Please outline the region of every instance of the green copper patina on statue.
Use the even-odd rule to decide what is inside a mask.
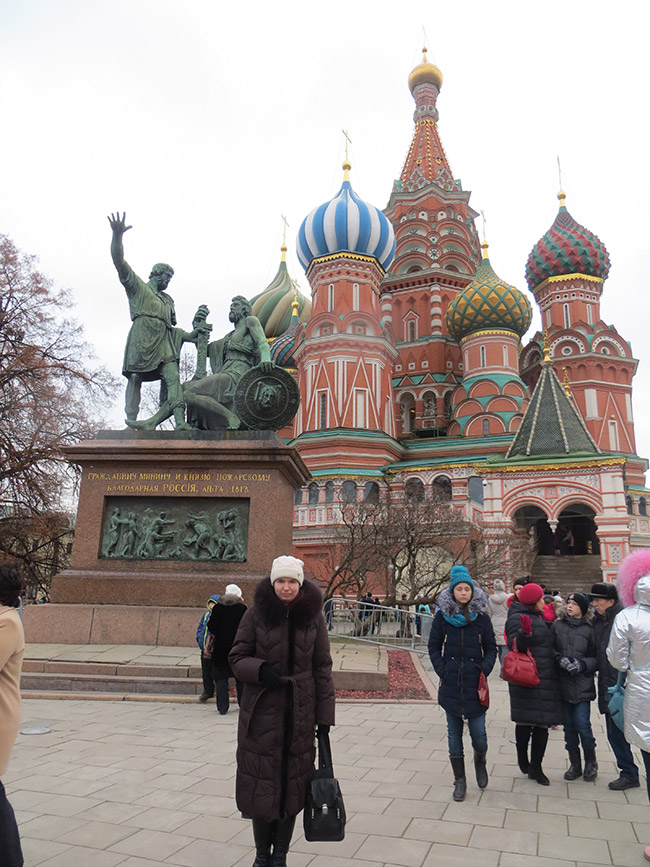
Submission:
[[[235,328],[219,340],[208,342],[212,326],[206,322],[208,308],[202,304],[195,314],[192,333],[177,327],[173,300],[165,291],[174,272],[170,266],[162,263],[154,265],[147,284],[135,274],[124,258],[122,235],[132,227],[126,225],[125,214],[108,217],[113,233],[111,256],[128,297],[132,326],[127,339],[122,374],[127,377],[126,400],[126,424],[133,429],[152,430],[173,415],[177,430],[222,430],[255,429],[278,430],[292,419],[298,409],[299,393],[294,378],[271,360],[269,346],[259,319],[252,314],[250,301],[241,296],[233,297],[228,318]],[[138,420],[141,383],[154,380],[161,380],[160,408],[150,418]],[[197,345],[197,363],[194,377],[181,385],[179,370],[180,349],[186,341]],[[115,532],[122,530],[124,519],[115,517]],[[115,553],[112,547],[104,555],[111,556]],[[207,374],[207,359],[212,373]]]
[[[161,380],[161,402],[169,406],[170,411],[166,418],[174,415],[176,429],[189,429],[184,416],[184,403],[180,381],[179,368],[180,349],[184,342],[196,342],[200,329],[188,333],[176,327],[176,317],[173,299],[165,291],[175,271],[167,264],[159,263],[154,266],[147,282],[143,281],[132,269],[124,258],[123,235],[133,226],[127,226],[124,212],[121,218],[118,212],[107,218],[112,230],[111,255],[120,280],[127,294],[132,324],[126,343],[122,372],[127,379],[125,408],[127,424],[135,422],[139,410],[141,386],[142,382]]]

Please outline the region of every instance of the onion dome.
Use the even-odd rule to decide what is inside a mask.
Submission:
[[[296,369],[296,363],[293,356],[298,327],[300,322],[297,284],[295,284],[291,318],[287,330],[278,337],[273,339],[269,339],[271,360],[281,367],[285,368]]]
[[[425,45],[423,49],[423,61],[413,69],[409,76],[408,83],[409,88],[412,94],[417,86],[424,83],[434,84],[439,89],[441,88],[443,79],[442,73],[438,67],[427,60],[427,49]]]
[[[292,315],[293,302],[297,301],[298,321],[307,322],[311,311],[311,301],[300,293],[295,290],[287,270],[286,257],[287,246],[283,243],[281,248],[282,254],[281,260],[277,273],[269,285],[260,293],[251,300],[252,312],[260,321],[268,339],[284,334],[290,326]]]
[[[457,343],[470,334],[480,330],[495,329],[511,331],[522,337],[529,328],[532,318],[531,304],[522,292],[501,280],[492,269],[487,253],[488,244],[484,242],[481,246],[483,250],[483,259],[470,284],[451,301],[446,313],[446,323],[449,332]]]
[[[606,248],[597,236],[574,220],[565,206],[565,193],[561,191],[558,195],[560,202],[560,208],[553,224],[549,230],[536,244],[529,255],[526,268],[526,280],[532,290],[550,277],[579,274],[606,279],[610,269],[610,261]]]
[[[314,260],[338,254],[355,254],[376,259],[385,272],[394,257],[396,244],[392,224],[379,209],[363,201],[353,192],[349,179],[350,164],[347,160],[343,163],[344,181],[335,198],[316,207],[304,220],[299,231],[297,241],[297,255],[306,271]]]

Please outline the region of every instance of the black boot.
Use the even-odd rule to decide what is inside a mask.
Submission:
[[[580,749],[569,750],[569,757],[570,765],[568,769],[564,774],[564,779],[568,781],[572,781],[582,777],[582,767]]]
[[[519,725],[515,725],[515,736],[518,764],[520,769],[523,774],[527,774],[529,769],[528,747],[531,735],[531,726]]]
[[[465,772],[464,755],[459,756],[450,756],[450,761],[454,774],[454,781],[453,800],[458,801],[464,801],[466,793],[466,777]]]
[[[583,748],[585,761],[583,779],[588,782],[593,781],[597,778],[598,770],[598,765],[594,748]]]
[[[270,867],[287,867],[287,855],[294,829],[296,817],[292,816],[282,822],[278,822],[275,827],[273,839],[273,853],[268,863]]]
[[[531,745],[531,755],[528,773],[528,778],[534,780],[539,784],[547,787],[550,783],[548,778],[544,773],[542,769],[542,763],[548,739],[548,729],[536,726],[532,728]]]
[[[256,850],[256,857],[252,867],[270,867],[271,847],[275,822],[258,819],[253,819],[252,822],[254,839]]]
[[[486,752],[477,752],[475,749],[474,754],[474,761],[477,784],[480,789],[485,789],[488,784],[488,776],[486,764]]]

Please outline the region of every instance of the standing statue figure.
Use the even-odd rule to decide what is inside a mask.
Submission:
[[[111,245],[111,255],[119,277],[128,297],[132,325],[126,343],[122,372],[127,379],[125,408],[127,425],[133,426],[138,414],[140,403],[141,385],[143,381],[161,381],[161,403],[171,407],[168,417],[174,415],[176,429],[188,429],[184,415],[184,401],[180,382],[179,365],[180,350],[183,342],[196,342],[198,329],[189,334],[176,326],[176,317],[173,299],[165,292],[174,272],[170,265],[159,263],[153,266],[148,282],[144,282],[131,268],[124,258],[123,234],[133,227],[126,225],[125,214],[116,213],[108,217],[113,234]]]
[[[276,367],[271,360],[269,346],[262,326],[258,318],[252,314],[250,302],[242,296],[232,298],[228,320],[234,324],[234,330],[222,338],[208,344],[207,351],[212,374],[199,379],[194,379],[183,383],[182,389],[184,400],[188,408],[188,417],[194,427],[204,430],[240,429],[241,420],[234,407],[235,390],[242,377],[251,369],[258,366],[262,373],[271,371]],[[130,426],[144,429],[153,429],[170,415],[171,402],[166,402],[151,418],[134,423]],[[208,327],[197,321],[196,334],[201,335]]]

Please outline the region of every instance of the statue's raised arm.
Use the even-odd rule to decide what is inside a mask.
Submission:
[[[112,230],[111,254],[113,262],[117,270],[121,277],[124,270],[127,265],[124,258],[123,240],[122,240],[124,233],[133,227],[130,225],[126,226],[126,215],[124,211],[120,218],[119,212],[111,215],[107,218]]]

